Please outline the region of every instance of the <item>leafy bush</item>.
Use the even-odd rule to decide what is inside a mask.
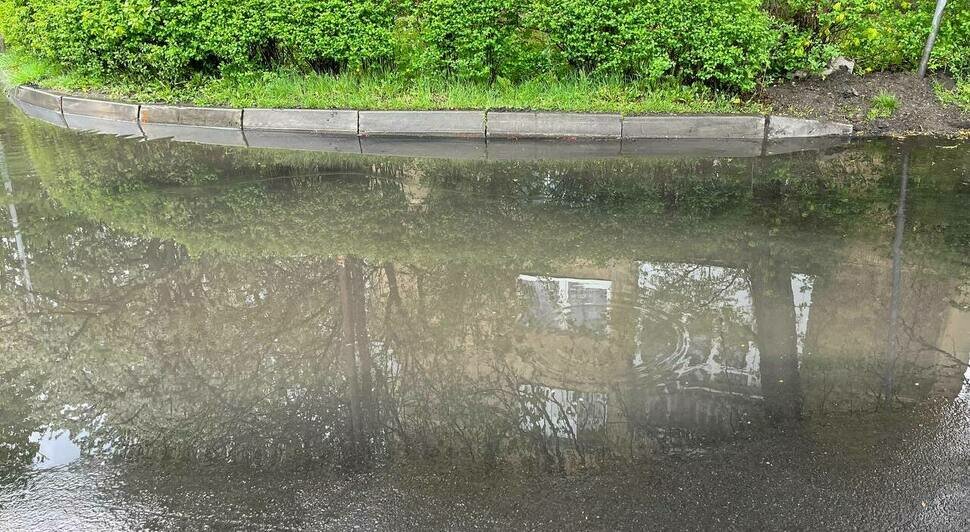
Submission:
[[[938,69],[946,69],[963,80],[970,82],[970,0],[950,0],[941,25],[940,35],[931,55],[931,67]]]
[[[359,70],[368,65],[378,64],[390,58],[392,35],[396,10],[391,0],[263,0],[269,39],[262,42],[271,47],[266,52],[273,52],[276,48],[292,56],[288,58],[297,64],[308,64],[319,70],[324,69],[334,71],[349,67]]]
[[[797,70],[818,70],[838,53],[858,59],[860,70],[911,68],[918,62],[936,0],[768,0],[649,0],[0,0],[0,33],[11,46],[79,71],[111,77],[176,84],[203,77],[281,69],[300,72],[383,71],[396,77],[445,76],[482,81],[519,80],[581,72],[596,76],[651,82],[666,76],[730,91],[750,91],[761,83]],[[950,0],[931,66],[948,70],[965,79],[970,75],[970,0]]]
[[[858,59],[862,71],[892,69],[912,69],[918,64],[930,27],[937,0],[789,0],[784,10],[805,29],[813,33],[816,44],[836,46],[843,55]],[[938,69],[947,69],[959,76],[970,76],[970,0],[950,0],[946,9],[937,42],[931,58],[931,65]]]
[[[416,14],[423,51],[421,55],[421,66],[426,70],[437,70],[442,68],[460,77],[481,80],[500,77],[519,78],[535,72],[539,59],[536,40],[530,41],[531,34],[522,24],[521,19],[528,6],[527,0],[425,0],[417,5]]]
[[[550,35],[551,41],[573,67],[596,72],[606,71],[655,78],[671,70],[682,77],[732,89],[751,90],[768,69],[773,49],[778,46],[781,34],[773,20],[761,9],[759,0],[668,0],[650,1],[628,0],[557,0],[542,2],[536,10],[537,26]]]
[[[668,0],[658,3],[649,2],[641,5],[657,14],[658,25],[669,32],[669,47],[679,72],[704,82],[747,91],[754,89],[757,82],[764,77],[770,65],[773,50],[779,45],[781,34],[770,16],[762,10],[760,0]]]
[[[390,0],[0,0],[10,14],[3,30],[13,44],[69,66],[94,72],[157,77],[174,81],[185,79],[195,73],[206,74],[271,67],[285,63],[324,69],[360,68],[386,60],[391,54],[390,36],[393,29],[395,13]]]
[[[658,34],[663,31],[653,25],[645,9],[638,9],[638,3],[633,0],[563,0],[540,2],[536,5],[533,19],[536,26],[550,36],[550,43],[572,67],[589,72],[631,75],[637,75],[648,78],[657,78],[672,67],[672,62],[660,43],[670,40]]]

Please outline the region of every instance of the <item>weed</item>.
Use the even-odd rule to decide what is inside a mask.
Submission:
[[[892,116],[899,107],[899,103],[897,97],[893,94],[885,90],[881,90],[878,95],[873,98],[866,118],[870,121],[881,118],[888,118]]]

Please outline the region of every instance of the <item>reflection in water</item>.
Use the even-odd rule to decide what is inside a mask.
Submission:
[[[819,430],[819,440],[831,438],[882,403],[902,415],[927,403],[957,399],[970,356],[970,308],[967,151],[918,149],[934,166],[908,154],[900,183],[894,145],[868,144],[837,152],[744,160],[619,160],[572,163],[489,163],[351,158],[102,139],[25,126],[1,132],[11,151],[8,194],[21,208],[4,238],[0,285],[2,452],[4,478],[25,482],[41,468],[108,458],[123,464],[244,464],[253,469],[365,469],[391,464],[470,464],[474,467],[569,471],[680,453],[713,452],[726,442]],[[27,279],[25,246],[29,246],[32,287]]]
[[[892,248],[892,281],[889,326],[889,334],[883,380],[883,400],[890,405],[895,392],[895,366],[898,355],[899,326],[901,298],[901,281],[903,262],[903,244],[905,236],[906,210],[906,204],[909,175],[908,167],[910,154],[906,151],[902,156],[902,166],[900,182],[900,188],[895,225],[895,235]]]
[[[20,229],[19,219],[15,203],[11,201],[8,205],[9,220],[15,245],[16,253],[20,263],[22,283],[28,292],[28,298],[32,300],[32,288],[30,280],[27,255],[23,240],[22,233]],[[5,153],[3,143],[0,141],[0,177],[4,182],[4,189],[8,195],[13,196],[13,186],[7,166]]]
[[[34,469],[50,469],[65,466],[80,458],[81,454],[81,447],[75,443],[70,431],[64,430],[48,431],[42,434],[36,432],[31,435],[29,441],[38,445],[38,451],[34,458]],[[78,439],[84,439],[86,434],[78,434]]]

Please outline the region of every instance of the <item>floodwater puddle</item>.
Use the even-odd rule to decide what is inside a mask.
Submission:
[[[676,155],[571,160],[436,160],[209,146],[86,135],[34,123],[0,103],[0,169],[5,186],[0,238],[0,529],[95,529],[248,528],[280,529],[577,528],[965,528],[970,522],[970,429],[966,380],[970,351],[970,145],[965,141],[869,141],[805,152],[745,158]]]

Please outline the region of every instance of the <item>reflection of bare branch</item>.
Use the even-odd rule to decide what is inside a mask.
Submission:
[[[919,334],[915,331],[915,327],[902,319],[902,325],[911,340],[914,340],[923,348],[941,355],[949,359],[957,365],[949,367],[970,367],[970,362],[962,360],[955,352],[955,345],[953,352],[947,351],[934,344],[927,341]]]
[[[578,429],[570,422],[567,408],[557,399],[553,393],[548,393],[548,399],[560,410],[560,418],[564,421],[567,437],[573,442],[575,450],[583,463],[585,463],[586,458],[579,440]],[[554,430],[559,427],[554,426],[553,424]],[[547,409],[543,409],[544,413]]]

